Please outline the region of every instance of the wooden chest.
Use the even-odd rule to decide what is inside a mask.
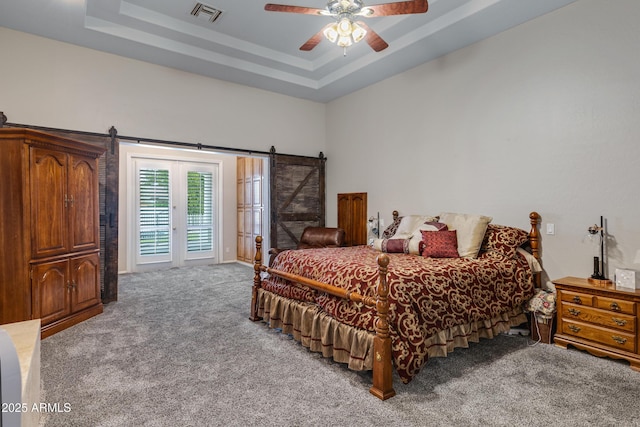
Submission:
[[[631,368],[640,372],[640,360],[638,332],[640,328],[638,312],[640,305],[640,291],[616,288],[615,284],[603,285],[593,285],[586,278],[566,277],[554,281],[557,291],[557,320],[558,330],[554,340],[556,345],[565,348],[570,345],[601,357],[605,356],[629,361]]]

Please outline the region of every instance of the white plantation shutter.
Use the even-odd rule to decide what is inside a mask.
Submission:
[[[136,249],[134,262],[136,271],[147,271],[161,267],[175,267],[216,262],[219,243],[218,238],[218,175],[219,171],[218,164],[173,159],[145,158],[134,159],[136,181],[135,188],[135,198],[130,199],[135,209],[135,228],[130,240]]]
[[[213,177],[211,172],[187,171],[187,253],[204,252],[213,251]]]
[[[139,246],[139,257],[156,257],[160,255],[165,255],[159,260],[165,260],[171,251],[171,208],[170,191],[169,170],[162,169],[139,167],[138,174],[139,195],[138,202]]]

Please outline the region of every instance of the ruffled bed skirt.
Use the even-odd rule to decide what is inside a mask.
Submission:
[[[373,365],[373,341],[375,334],[342,324],[326,314],[315,304],[288,299],[259,288],[258,293],[258,314],[272,328],[280,328],[283,333],[292,335],[294,339],[312,351],[321,353],[324,357],[331,358],[340,363],[346,363],[351,370],[371,370]],[[470,342],[478,342],[480,338],[492,338],[498,334],[506,332],[513,326],[518,326],[528,321],[522,310],[517,309],[492,319],[457,326],[437,333],[427,339],[428,357],[445,357],[450,352],[459,347],[468,348]]]

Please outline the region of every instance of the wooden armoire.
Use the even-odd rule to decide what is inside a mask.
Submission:
[[[33,130],[17,128],[0,128],[0,324],[40,318],[43,338],[103,312],[100,294],[98,157],[105,151],[101,147]]]
[[[345,246],[363,245],[367,244],[367,193],[339,193],[337,196],[337,206],[338,212],[337,217],[338,223],[338,227],[345,230]]]

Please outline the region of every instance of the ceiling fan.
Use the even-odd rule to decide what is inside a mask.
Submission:
[[[362,21],[356,20],[360,17],[368,18],[395,15],[425,13],[428,9],[428,0],[417,0],[394,2],[369,6],[365,6],[361,0],[329,0],[325,9],[267,3],[264,10],[270,11],[329,16],[334,18],[335,22],[328,24],[301,46],[299,50],[309,51],[319,44],[323,37],[345,49],[345,56],[347,47],[364,39],[374,51],[378,52],[383,50],[389,46],[383,39]]]

